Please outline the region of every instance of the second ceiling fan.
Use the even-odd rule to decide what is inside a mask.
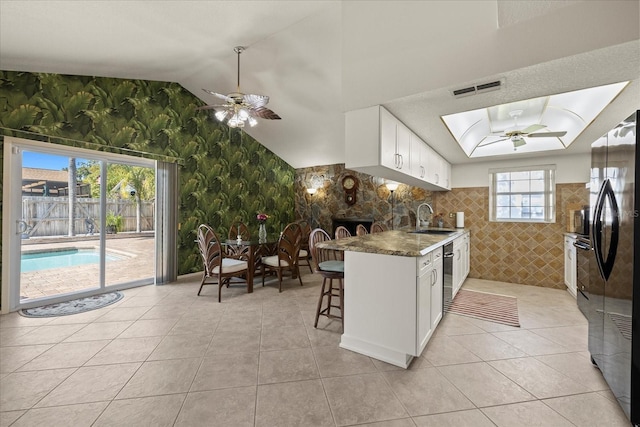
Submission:
[[[242,46],[236,46],[234,49],[237,55],[237,91],[225,95],[206,89],[201,90],[226,102],[223,104],[202,106],[197,108],[199,110],[215,110],[214,116],[220,121],[225,121],[231,128],[243,128],[247,122],[251,128],[257,124],[257,118],[277,120],[282,118],[270,109],[265,106],[269,101],[269,97],[264,95],[250,94],[245,94],[240,91],[240,55],[246,48]]]
[[[484,143],[480,142],[476,148],[480,148],[507,140],[511,140],[515,149],[526,144],[524,137],[530,137],[534,138],[539,137],[556,137],[558,138],[566,135],[567,131],[560,131],[552,132],[554,131],[536,132],[547,127],[546,125],[540,124],[534,124],[519,130],[517,128],[517,120],[523,112],[523,110],[515,110],[508,113],[513,118],[515,123],[514,130],[505,132],[500,135],[490,135],[499,137],[500,139],[495,140]]]

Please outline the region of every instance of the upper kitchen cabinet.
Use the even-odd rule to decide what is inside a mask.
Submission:
[[[450,185],[451,165],[428,146],[427,147],[429,151],[428,172],[427,180],[439,186],[450,189]]]
[[[387,111],[381,108],[379,121],[380,125],[380,162],[383,166],[401,171],[408,174],[411,168],[410,157],[411,132],[401,123]]]
[[[345,118],[346,140],[346,153],[345,168],[354,170],[395,181],[435,191],[450,190],[450,164],[417,136],[413,132],[381,106],[375,106],[364,109],[347,112]]]

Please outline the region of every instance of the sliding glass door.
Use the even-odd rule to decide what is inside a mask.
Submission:
[[[5,169],[4,191],[10,204],[3,211],[3,234],[10,237],[8,247],[3,248],[3,265],[10,270],[3,274],[2,311],[7,312],[7,303],[14,309],[46,304],[90,295],[110,290],[155,283],[157,277],[155,260],[160,257],[156,248],[163,248],[156,241],[156,169],[154,160],[104,153],[30,141],[9,139],[9,150],[5,150]]]

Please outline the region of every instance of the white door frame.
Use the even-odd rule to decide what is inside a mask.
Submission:
[[[20,281],[21,233],[19,220],[22,216],[21,203],[22,194],[20,186],[16,186],[15,182],[21,182],[22,170],[22,160],[21,151],[26,150],[31,150],[72,157],[103,160],[139,166],[156,168],[156,160],[91,150],[5,136],[4,141],[3,199],[2,246],[2,271],[1,300],[0,315],[32,306],[42,305],[42,299],[31,300],[27,303],[20,304]],[[100,288],[47,298],[45,303],[55,303],[76,298],[98,294],[105,292],[104,279],[104,274],[100,276]],[[129,283],[106,287],[110,290],[122,289],[148,283],[137,282]],[[156,259],[163,248],[162,242],[156,237],[155,247]],[[100,237],[101,252],[103,252],[106,242],[106,237],[103,232]],[[156,265],[155,272],[153,283],[157,283],[158,270]],[[157,215],[154,229],[158,230]],[[156,205],[156,210],[161,209]],[[172,252],[176,250],[169,248]]]

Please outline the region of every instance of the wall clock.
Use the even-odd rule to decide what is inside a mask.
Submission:
[[[355,176],[351,175],[346,175],[342,180],[342,185],[345,195],[345,201],[348,205],[352,205],[356,203],[356,197],[358,186],[358,180]]]

